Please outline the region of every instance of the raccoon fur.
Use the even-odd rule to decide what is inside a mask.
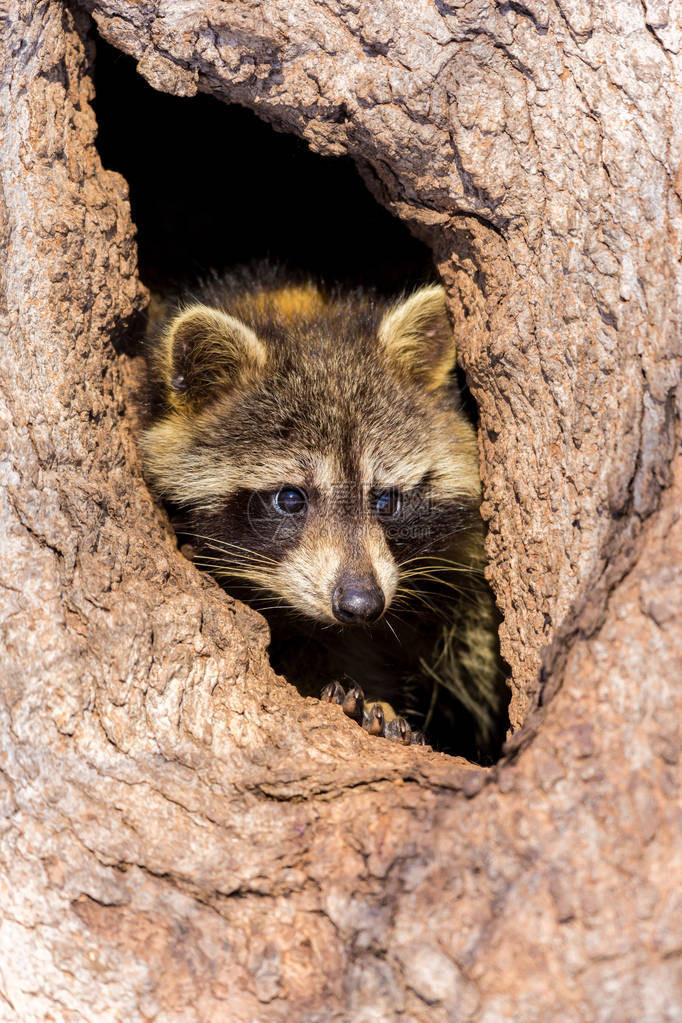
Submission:
[[[269,268],[213,279],[183,301],[164,310],[149,342],[151,414],[140,444],[150,485],[175,514],[177,528],[192,544],[197,565],[211,572],[229,591],[261,611],[271,624],[271,663],[306,695],[321,695],[342,702],[350,685],[355,716],[362,690],[390,716],[392,708],[438,748],[484,761],[493,754],[504,736],[507,693],[498,653],[496,608],[485,582],[476,433],[463,409],[455,372],[455,342],[442,287],[432,284],[391,302],[364,290],[327,289],[310,281],[294,281]],[[379,709],[363,719],[371,731],[389,734]]]

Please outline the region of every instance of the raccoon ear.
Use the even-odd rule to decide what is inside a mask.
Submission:
[[[456,348],[453,330],[448,316],[444,288],[438,284],[421,288],[407,299],[396,304],[384,317],[379,327],[378,335],[380,344],[401,369],[424,384],[431,391],[445,384],[455,363]]]
[[[217,389],[234,386],[250,375],[256,375],[265,365],[267,353],[265,347],[253,330],[236,318],[217,309],[195,304],[182,310],[170,323],[165,334],[161,370],[171,403],[177,407],[199,407],[211,397]]]

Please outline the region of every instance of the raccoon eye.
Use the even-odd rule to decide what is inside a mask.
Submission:
[[[378,516],[382,518],[389,518],[394,517],[400,512],[402,501],[400,490],[388,489],[374,494],[372,501],[373,509]]]
[[[274,494],[274,502],[277,510],[284,514],[291,515],[295,515],[300,514],[306,510],[308,502],[305,492],[298,488],[293,486],[284,486]]]

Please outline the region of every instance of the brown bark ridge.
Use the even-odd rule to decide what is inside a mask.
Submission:
[[[663,0],[524,0],[524,4],[453,0],[161,2],[90,1],[87,14],[54,0],[12,0],[2,15],[0,228],[3,242],[1,409],[0,1018],[4,1020],[156,1020],[663,1021],[682,1020],[679,767],[682,473],[678,454],[680,166],[680,8]],[[320,153],[351,153],[377,197],[433,245],[452,300],[466,370],[481,411],[480,437],[493,585],[504,613],[503,650],[513,672],[512,720],[519,736],[498,768],[486,771],[425,751],[372,740],[334,708],[303,700],[268,668],[263,622],[180,559],[167,524],[144,487],[135,450],[130,364],[116,342],[143,303],[125,181],[102,168],[96,151],[87,37],[91,15],[103,37],[138,59],[139,70],[156,88],[182,95],[204,90],[251,107],[274,124],[300,133]]]

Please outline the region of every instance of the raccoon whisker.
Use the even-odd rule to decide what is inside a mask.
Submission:
[[[428,586],[412,587],[407,588],[409,593],[417,593],[430,598],[438,603],[452,599],[453,594],[463,600],[468,600],[472,599],[473,591],[443,584],[437,588]]]
[[[268,558],[258,553],[236,547],[233,549],[205,545],[205,549],[211,550],[224,557],[237,558],[245,558],[249,560],[256,560],[268,563],[276,563],[274,559]],[[196,553],[196,557],[215,557],[215,555],[203,554],[203,548]]]
[[[465,574],[482,574],[482,568],[476,565],[459,563],[447,558],[439,558],[432,555],[424,555],[412,558],[398,564],[399,570],[411,564],[415,567],[409,569],[410,572],[419,572],[423,570],[421,566],[414,564],[423,560],[426,563],[424,567],[431,567],[439,572],[457,572]]]
[[[404,602],[402,602],[397,605],[400,609],[401,616],[407,614],[414,614],[419,613],[419,609],[410,606]],[[394,603],[395,606],[395,600]]]
[[[412,614],[416,613],[416,609],[405,602],[404,598],[400,603],[394,601],[393,607],[397,606],[400,610],[401,615],[408,614]]]
[[[418,587],[411,585],[409,586],[401,587],[401,592],[405,595],[420,595],[438,596],[437,591],[424,589],[423,587]]]
[[[306,619],[308,617],[289,602],[286,597],[278,595],[274,589],[263,586],[257,587],[251,587],[264,591],[261,596],[254,596],[249,599],[248,604],[260,612],[265,611],[280,610],[294,617]],[[264,601],[271,601],[276,599],[279,603],[264,607],[257,606],[257,603],[261,603]],[[230,585],[230,589],[237,589],[238,587]]]
[[[408,583],[410,585],[412,580],[427,580],[435,582],[442,586],[455,588],[462,587],[468,590],[478,588],[478,577],[476,573],[469,573],[465,572],[457,573],[455,576],[442,574],[438,568],[431,566],[419,571],[413,571],[399,574],[399,580],[401,584]]]
[[[253,595],[253,591],[262,589],[266,591],[267,587],[259,586],[253,583],[235,584],[228,580],[229,592],[246,590],[250,592],[249,602],[266,599],[264,596],[260,597]],[[271,591],[268,596],[272,596]]]
[[[269,577],[274,574],[272,569],[268,566],[264,566],[257,563],[240,562],[234,562],[223,560],[206,564],[206,568],[216,575],[219,571],[228,572],[233,572],[235,575],[244,573],[250,570],[267,575]],[[198,561],[194,564],[202,565],[202,561]]]
[[[235,551],[220,551],[214,548],[217,551],[219,556],[211,554],[198,553],[194,560],[202,560],[218,562],[229,564],[233,563],[238,564],[258,564],[267,567],[275,567],[278,563],[270,559],[261,558],[256,555],[252,555],[245,552]]]
[[[427,553],[425,554],[418,554],[399,563],[401,567],[418,561],[429,559],[435,562],[441,562],[446,564],[459,566],[465,568],[469,567],[467,564],[456,561],[449,557],[439,555],[435,553]]]
[[[218,558],[199,556],[194,560],[194,564],[204,564],[212,571],[221,568],[240,570],[241,569],[253,569],[269,573],[274,572],[274,566],[245,558],[228,558],[224,557]]]
[[[435,611],[442,614],[444,620],[450,621],[450,616],[446,614],[445,610],[440,608],[440,602],[447,599],[447,595],[437,591],[429,589],[408,587],[405,591],[406,596],[414,596],[423,600],[428,600],[431,607]],[[469,591],[443,583],[442,585],[458,595],[461,600],[474,604],[470,591]]]
[[[264,564],[268,565],[270,563],[246,555],[238,552],[222,552],[219,556],[200,553],[192,560],[196,561],[203,561],[216,563],[233,564]]]
[[[398,639],[398,634],[389,620],[389,616],[384,614],[383,618],[383,622],[387,623],[387,627],[391,629],[391,630],[400,643],[400,639]]]
[[[308,616],[286,601],[278,606],[273,610],[279,610],[290,619],[300,620],[305,622],[309,621]]]
[[[222,540],[214,537],[183,531],[183,535],[210,542],[206,544],[208,549],[215,550],[219,552],[239,551],[253,557],[269,562],[273,564],[277,564],[276,560],[251,549],[231,542]]]
[[[396,632],[387,615],[386,614],[384,619],[388,628],[389,628],[399,645],[402,645],[398,636]]]
[[[386,612],[386,616],[391,616],[400,623],[401,620],[400,616],[397,612],[395,608],[400,607],[402,608],[402,604],[399,602],[401,598],[399,598],[399,601],[393,600],[390,606]]]
[[[265,608],[258,606],[260,602],[267,600],[268,598],[264,596],[260,597],[250,597],[246,602],[252,607],[256,610],[260,611],[265,610],[271,610],[271,608]],[[234,587],[230,587],[230,593],[237,588]],[[272,599],[272,593],[269,598]],[[242,599],[241,597],[238,599]]]
[[[409,596],[415,598],[425,605],[433,613],[447,621],[447,617],[443,611],[439,607],[429,600],[427,596],[420,591],[414,590],[409,590]]]
[[[439,578],[438,576],[428,573],[421,573],[416,577],[434,583],[441,587],[451,590],[457,593],[463,594],[467,592],[465,588],[457,585],[449,580]],[[425,591],[429,593],[433,591]]]
[[[278,598],[274,592],[262,586],[241,586],[230,585],[230,591],[241,589],[258,589],[266,591],[260,596],[252,596],[247,603],[260,613],[277,610],[292,611],[298,614],[291,606],[287,604],[284,598]],[[272,601],[273,598],[279,601],[275,604],[270,604],[266,606],[260,606],[263,602]]]
[[[238,570],[243,569],[245,570],[250,568],[261,571],[273,571],[273,566],[255,561],[250,561],[246,559],[236,560],[230,560],[223,558],[208,558],[201,557],[194,559],[194,564],[205,568],[210,571],[214,571],[221,568]]]
[[[417,556],[423,552],[427,552],[436,544],[442,547],[444,541],[465,531],[469,527],[463,526],[435,538],[427,543],[417,551]]]
[[[269,585],[270,579],[266,573],[260,572],[258,577],[253,573],[236,571],[233,569],[217,569],[210,572],[217,579],[225,579],[229,585],[232,579],[244,579],[254,587],[272,591],[273,587]]]
[[[213,577],[225,580],[244,580],[245,583],[256,586],[262,582],[270,589],[271,576],[257,566],[250,566],[242,568],[238,568],[234,566],[200,566],[202,571],[212,575]]]
[[[405,582],[414,579],[420,580],[422,579],[436,582],[443,586],[451,588],[457,588],[462,585],[466,585],[466,579],[456,582],[449,578],[443,576],[436,570],[426,568],[422,571],[405,573],[401,573],[400,578],[401,582]],[[466,576],[466,573],[461,574]]]
[[[404,619],[406,615],[412,615],[413,620],[417,615],[423,615],[424,611],[423,608],[418,607],[414,608],[401,608],[400,612]]]
[[[196,565],[202,570],[210,573],[217,577],[219,575],[224,578],[230,576],[237,578],[253,579],[255,581],[262,579],[270,580],[276,577],[273,570],[268,566],[256,564],[237,564],[228,562],[224,562],[209,564],[204,564],[200,562]]]
[[[465,585],[472,580],[473,573],[459,573],[454,577],[445,574],[441,574],[440,570],[431,566],[419,571],[414,571],[406,573],[400,573],[399,577],[401,582],[406,582],[414,579],[418,580],[423,579],[435,580],[444,585],[453,585],[451,586]]]
[[[433,571],[437,573],[441,572],[446,573],[473,574],[477,570],[471,566],[464,566],[452,565],[430,561],[421,566],[412,567],[405,572],[400,573],[404,576],[412,574],[419,574],[425,571]]]
[[[414,598],[429,609],[429,611],[447,625],[451,625],[452,619],[446,607],[442,607],[435,598],[443,599],[443,595],[430,591],[411,588],[399,588],[395,591],[405,600]],[[461,600],[471,605],[475,605],[475,601],[471,598],[470,594],[464,591],[458,591]],[[421,613],[418,608],[408,607],[403,604],[400,611],[412,613]]]
[[[261,591],[261,596],[254,595],[253,600],[258,601],[277,599],[283,602],[284,598],[267,586],[253,583],[249,584],[248,583],[243,586],[239,586],[239,588],[249,588],[253,590]]]

